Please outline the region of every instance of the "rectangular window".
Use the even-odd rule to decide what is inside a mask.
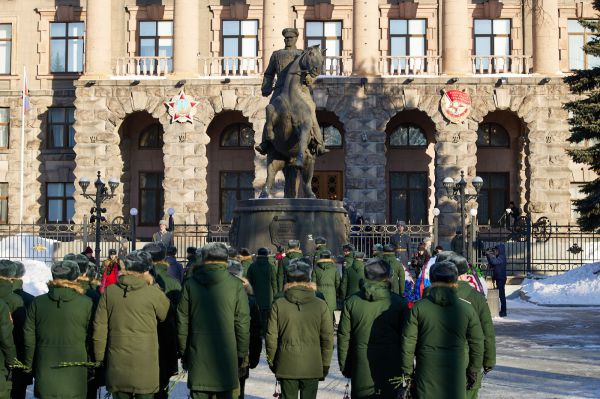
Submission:
[[[232,59],[226,59],[223,64],[223,73],[230,74],[242,74],[246,71],[255,71],[258,53],[258,20],[223,20],[222,25],[222,57],[232,57]],[[242,57],[241,64],[235,57]]]
[[[578,20],[570,19],[568,22],[568,40],[569,68],[572,70],[585,69],[589,69],[600,66],[600,57],[589,55],[584,52],[583,47],[586,44],[594,37],[591,31],[580,24]]]
[[[427,196],[428,186],[428,178],[426,172],[390,172],[390,220],[395,223],[400,220],[403,220],[413,224],[422,224],[427,223],[427,218],[426,214],[428,207],[428,200]]]
[[[67,23],[57,22],[50,23],[50,69],[52,73],[82,73],[84,66],[84,22],[71,22]]]
[[[0,224],[8,224],[8,187],[9,187],[7,182],[2,182],[0,185]]]
[[[167,60],[155,61],[141,65],[142,69],[146,68],[154,73],[166,70],[171,73],[173,69],[173,21],[141,21],[139,24],[139,32],[138,36],[139,40],[138,46],[139,56],[144,57],[165,57]],[[148,62],[143,60],[139,62]]]
[[[74,119],[74,108],[50,108],[48,111],[48,148],[53,149],[73,148],[75,144],[74,139],[74,131],[73,127]]]
[[[391,65],[391,73],[396,75],[400,71],[405,70],[408,62],[411,71],[417,70],[426,71],[426,64],[423,58],[426,54],[427,49],[426,32],[427,25],[425,19],[392,19],[389,23],[390,56],[399,58],[392,58]],[[407,58],[412,55],[416,58]]]
[[[68,182],[66,183],[47,183],[46,199],[47,221],[50,223],[71,223],[74,213],[74,200],[73,196],[75,191],[75,187],[73,182]]]
[[[11,71],[12,40],[12,24],[0,24],[0,75],[10,75]]]
[[[10,108],[0,108],[0,149],[7,149],[9,146],[9,142],[10,120]]]
[[[326,57],[333,57],[325,60],[325,71],[339,71],[343,70],[340,59],[334,57],[341,57],[342,45],[342,21],[329,21],[325,22],[319,21],[307,21],[305,35],[306,38],[305,47],[319,45],[321,49],[326,49]]]
[[[233,218],[233,214],[237,201],[254,198],[254,190],[253,188],[254,172],[234,172],[221,172],[220,177],[220,215],[221,223],[231,223]]]
[[[141,172],[139,175],[139,224],[143,226],[157,226],[160,220],[164,203],[164,196],[163,181],[164,177],[163,173],[157,172]]]
[[[474,19],[473,48],[474,55],[479,56],[475,61],[475,71],[483,70],[487,72],[498,71],[510,71],[510,61],[509,57],[511,53],[511,19]],[[493,65],[490,57],[485,56],[507,56],[494,58]]]
[[[509,172],[497,172],[493,173],[480,173],[484,183],[477,200],[478,204],[478,223],[484,225],[490,224],[494,226],[498,226],[509,203],[509,195],[510,191],[509,180]]]

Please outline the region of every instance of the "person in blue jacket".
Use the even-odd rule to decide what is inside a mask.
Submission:
[[[499,292],[499,296],[501,304],[499,316],[502,317],[506,317],[507,313],[505,289],[507,278],[506,265],[507,267],[507,261],[505,253],[505,245],[501,243],[490,250],[486,252],[487,261],[493,271],[493,280]]]

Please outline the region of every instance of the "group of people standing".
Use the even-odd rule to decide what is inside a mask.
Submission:
[[[0,326],[0,398],[24,398],[26,386],[35,379],[34,392],[38,398],[93,398],[101,385],[116,398],[168,398],[170,379],[178,373],[178,359],[186,373],[191,398],[244,398],[244,385],[250,370],[258,365],[264,343],[267,363],[281,386],[281,398],[316,398],[319,383],[329,374],[334,349],[335,309],[342,309],[337,329],[338,362],[342,374],[351,380],[352,398],[394,398],[406,391],[418,398],[475,398],[483,375],[495,366],[495,336],[486,299],[464,280],[469,267],[465,259],[449,251],[437,254],[428,270],[431,286],[426,288],[420,301],[409,302],[404,291],[406,266],[387,247],[368,260],[350,245],[344,245],[341,271],[325,239],[318,237],[314,253],[304,254],[298,241],[290,239],[287,249],[273,257],[267,248],[259,248],[254,257],[247,248],[238,251],[220,243],[210,243],[195,251],[188,249],[188,263],[179,280],[172,270],[178,269],[167,260],[167,247],[162,243],[152,243],[119,259],[113,254],[103,263],[102,281],[96,281],[89,271],[94,269],[85,255],[68,255],[51,267],[53,280],[48,283],[49,293],[34,298],[21,291],[24,268],[19,262],[0,261],[0,319],[5,320]]]

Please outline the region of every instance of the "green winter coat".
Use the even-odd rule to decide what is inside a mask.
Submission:
[[[240,255],[239,260],[242,265],[244,271],[243,276],[246,277],[247,275],[248,270],[250,266],[253,262],[253,257],[251,256],[241,256]]]
[[[257,256],[255,262],[250,265],[247,274],[247,278],[253,289],[256,302],[261,310],[266,310],[270,309],[275,295],[278,291],[277,286],[277,273],[276,266],[273,265],[266,256]]]
[[[9,374],[7,365],[12,363],[16,356],[16,351],[13,340],[13,326],[11,319],[9,308],[4,301],[0,300],[0,399],[6,399],[10,398],[11,383],[7,379]]]
[[[22,362],[24,358],[23,326],[24,327],[26,316],[26,306],[22,297],[14,292],[14,285],[12,281],[3,279],[0,279],[0,300],[4,301],[7,305],[11,314],[14,328],[13,329],[13,336],[14,342],[17,352],[17,358]],[[13,380],[15,376],[13,372]]]
[[[24,306],[23,310],[12,314],[14,326],[13,335],[17,353],[17,358],[23,362],[24,360],[24,342],[23,331],[26,318],[26,312],[35,297],[23,290],[23,283],[22,279],[13,279],[13,292],[19,296],[23,300]],[[17,381],[22,385],[31,385],[33,382],[33,377],[30,373],[26,373],[22,370],[13,370],[13,381]]]
[[[95,282],[84,276],[82,276],[77,279],[78,284],[84,289],[84,295],[91,299],[95,309],[98,303],[100,298],[100,294],[98,290],[98,286]]]
[[[292,249],[285,253],[287,254],[279,261],[279,265],[277,273],[278,279],[278,292],[283,291],[284,287],[287,282],[287,279],[285,269],[293,259],[301,258],[304,254],[298,249]]]
[[[466,281],[459,281],[457,293],[459,297],[471,303],[477,314],[481,325],[484,336],[484,344],[483,367],[495,367],[496,363],[496,356],[495,333],[491,315],[486,299],[482,294],[478,292]],[[477,384],[473,387],[473,390],[478,390],[481,386],[481,382],[482,374],[480,369],[478,376]]]
[[[124,274],[120,276],[117,284],[110,285],[102,295],[95,315],[93,336],[95,361],[105,361],[107,386],[109,392],[122,392],[144,394],[156,393],[159,389],[159,367],[157,323],[166,319],[170,304],[168,299],[158,286],[154,285],[152,279],[145,275]]]
[[[325,302],[315,296],[314,288],[309,283],[303,284],[293,283],[285,292],[284,297],[276,300],[271,311],[265,343],[266,347],[267,361],[274,371],[277,379],[319,379],[323,377],[323,368],[330,366],[334,343],[332,314]]]
[[[413,360],[416,356],[416,366],[415,381],[418,398],[455,399],[464,399],[466,395],[466,371],[477,373],[482,366],[484,347],[484,338],[479,319],[472,305],[458,296],[455,288],[440,286],[432,286],[425,298],[415,303],[412,309],[402,337],[402,351],[401,360],[403,373],[409,375],[413,373]]]
[[[88,368],[84,367],[56,367],[63,362],[89,362],[89,337],[92,315],[92,301],[84,293],[77,282],[70,282],[62,280],[55,280],[49,284],[49,292],[34,299],[27,312],[27,317],[24,330],[25,348],[25,365],[32,368],[35,380],[35,397],[61,399],[85,399],[87,392],[87,386]]]
[[[392,291],[400,295],[400,296],[404,296],[405,284],[405,271],[403,265],[395,258],[395,253],[389,252],[384,252],[382,255],[382,259],[388,262],[392,268],[393,273],[392,280]]]
[[[408,317],[408,306],[404,299],[398,295],[389,291],[389,282],[365,282],[364,286],[361,291],[353,295],[345,302],[338,328],[338,359],[343,375],[352,379],[352,398],[370,398],[375,396],[383,398],[394,398],[394,387],[388,382],[391,378],[401,375],[401,365],[399,364],[402,329]]]
[[[184,284],[182,297],[177,310],[177,328],[178,346],[188,371],[188,388],[193,391],[223,392],[235,390],[238,386],[238,359],[242,359],[249,355],[250,329],[249,301],[242,282],[227,271],[227,263],[206,263],[196,269],[192,277]]]
[[[260,356],[262,349],[261,318],[261,312],[255,300],[252,288],[246,280],[244,284],[245,291],[248,297],[250,319],[249,352],[249,366],[252,370],[257,367],[260,361]],[[247,376],[239,376],[240,379],[249,377]]]
[[[315,268],[318,261],[320,258],[320,254],[325,251],[329,251],[329,249],[326,244],[321,244],[316,247],[315,251],[312,256],[312,264]]]
[[[311,280],[317,284],[317,290],[322,293],[331,312],[335,311],[337,307],[337,296],[341,283],[341,278],[337,270],[337,265],[331,260],[319,260],[314,268]]]
[[[340,290],[340,294],[343,299],[346,299],[358,292],[361,288],[365,278],[364,271],[364,263],[363,259],[354,259],[352,263],[349,267],[344,268],[341,283]]]

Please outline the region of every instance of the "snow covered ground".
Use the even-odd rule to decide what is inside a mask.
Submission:
[[[532,302],[543,305],[600,305],[600,263],[590,263],[560,275],[538,279],[527,279],[523,282],[522,291],[527,297]]]

